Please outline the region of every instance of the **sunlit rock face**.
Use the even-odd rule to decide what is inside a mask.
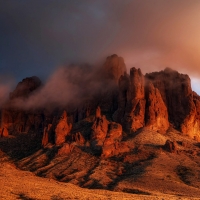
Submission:
[[[92,126],[91,139],[91,147],[96,151],[103,157],[108,157],[116,155],[123,151],[121,148],[123,146],[119,145],[119,144],[122,138],[122,126],[119,124],[115,122],[110,122],[106,119],[105,115],[103,115],[102,116],[100,107],[97,107],[96,112],[95,118],[94,122]]]
[[[64,143],[66,139],[67,134],[68,135],[72,128],[72,124],[68,123],[67,115],[66,111],[63,111],[63,112],[56,126],[55,131],[55,143],[56,145],[60,145]]]
[[[102,150],[102,157],[108,157],[115,156],[124,151],[130,151],[128,150],[124,147],[124,149],[121,144],[122,134],[122,126],[120,124],[113,122],[112,121],[109,125],[109,128],[103,145]]]
[[[145,89],[146,91],[146,114],[145,112],[146,127],[151,130],[157,131],[163,133],[165,133],[169,126],[168,115],[167,107],[166,106],[163,100],[159,90],[156,88],[154,86],[151,81],[147,80]]]
[[[9,133],[6,127],[2,128],[4,129],[0,129],[0,137],[8,137]]]
[[[43,135],[42,142],[42,146],[45,147],[49,142],[49,138],[52,132],[52,124],[48,124],[48,125],[44,127]]]
[[[200,141],[200,98],[197,94],[193,92],[192,99],[190,103],[190,109],[189,113],[186,117],[181,125],[181,130],[184,134],[188,135],[192,138],[193,138],[198,141]]]
[[[153,84],[155,88],[158,88],[165,103],[167,107],[169,116],[169,120],[176,126],[174,127],[180,128],[181,125],[186,117],[194,106],[193,101],[192,89],[191,88],[190,79],[188,75],[179,74],[177,71],[172,70],[168,68],[167,67],[164,71],[149,73],[151,74],[146,74],[146,78],[152,81]]]
[[[97,107],[96,112],[95,118],[94,122],[92,126],[91,139],[91,145],[94,150],[99,151],[101,152],[103,144],[105,140],[107,134],[108,128],[108,124],[109,124],[108,120],[107,120],[105,115],[101,115],[101,111],[100,107]]]
[[[180,130],[185,134],[190,136],[192,138],[198,139],[200,134],[199,117],[199,96],[196,94],[194,94],[191,88],[191,84],[190,79],[188,75],[181,74],[167,67],[164,71],[158,72],[154,72],[146,75],[146,79],[150,80],[153,84],[155,88],[159,90],[167,108],[169,117],[169,121],[174,125],[174,127]]]

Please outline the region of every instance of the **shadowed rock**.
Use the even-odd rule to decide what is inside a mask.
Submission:
[[[171,153],[177,153],[177,149],[178,149],[177,146],[178,148],[178,144],[174,141],[173,142],[169,140],[167,140],[163,148],[167,151]]]
[[[18,84],[14,91],[11,93],[10,94],[10,99],[12,99],[22,97],[27,97],[31,94],[30,93],[34,91],[41,86],[41,82],[39,78],[35,76],[31,77],[29,77],[24,79],[20,82]]]
[[[47,145],[49,142],[49,137],[51,133],[52,124],[48,124],[48,126],[44,128],[43,136],[42,141],[42,145],[43,147]]]
[[[124,116],[122,120],[122,123],[125,129],[126,130],[130,132],[134,132],[143,127],[144,126],[145,110],[145,105],[146,99],[145,101],[144,81],[144,77],[140,69],[132,68],[131,67],[130,74],[130,79],[127,92],[126,94],[127,102],[126,104]]]
[[[109,78],[115,80],[117,83],[121,75],[123,75],[126,71],[126,66],[124,62],[124,59],[123,58],[118,56],[115,54],[112,55],[108,57],[107,58],[105,63],[104,66],[105,75]]]

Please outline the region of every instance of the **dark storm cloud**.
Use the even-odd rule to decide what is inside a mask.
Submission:
[[[199,37],[200,33],[200,0],[194,0],[190,1],[186,0],[117,0],[7,0],[5,1],[1,0],[0,5],[0,74],[11,74],[18,81],[25,77],[35,75],[46,78],[54,71],[55,67],[61,64],[74,62],[79,63],[86,62],[93,63],[99,60],[103,60],[106,55],[116,53],[123,57],[129,68],[130,66],[141,67],[144,73],[151,71],[162,69],[167,66],[177,69],[181,72],[198,77],[200,73],[199,67],[200,65],[200,41]]]
[[[6,59],[4,65],[14,65],[18,68],[25,68],[25,64],[29,64],[32,66],[26,66],[27,69],[31,69],[34,64],[36,68],[40,70],[40,66],[36,66],[42,64],[45,69],[53,66],[48,64],[53,61],[53,65],[67,61],[92,61],[102,54],[103,51],[106,50],[114,38],[118,28],[115,19],[120,6],[124,4],[117,1],[113,2],[99,1],[41,1],[33,1],[5,1],[1,7],[1,23],[3,26],[1,36],[1,40],[3,40],[5,51],[3,59]],[[11,56],[13,61],[6,63],[8,56]],[[47,61],[48,66],[44,66]],[[32,64],[31,61],[35,62]]]

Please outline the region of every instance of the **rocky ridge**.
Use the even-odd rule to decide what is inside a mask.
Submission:
[[[44,135],[42,142],[43,146],[49,143],[60,145],[66,142],[66,137],[73,128],[73,122],[77,122],[91,115],[96,111],[96,115],[91,130],[91,138],[88,134],[85,139],[90,138],[91,146],[102,147],[104,141],[108,130],[108,126],[113,126],[112,123],[114,123],[128,134],[133,134],[141,128],[147,128],[164,134],[169,127],[170,124],[180,131],[184,134],[198,141],[200,140],[200,97],[192,91],[189,76],[181,74],[169,68],[167,68],[163,71],[143,75],[140,69],[130,68],[130,76],[126,72],[126,68],[123,59],[115,54],[107,58],[103,68],[104,74],[106,73],[109,78],[118,82],[117,95],[110,90],[107,93],[96,98],[99,103],[91,102],[89,106],[83,103],[78,109],[72,112],[67,116],[66,112],[67,108],[60,108],[49,113],[45,112],[45,108],[36,110],[24,110],[12,107],[12,101],[21,98],[26,98],[41,87],[41,81],[36,77],[26,78],[19,83],[14,91],[10,95],[10,100],[1,112],[1,136],[6,136],[19,132],[28,132],[33,131]],[[108,121],[105,115],[98,113],[100,109],[106,114],[112,117]],[[113,106],[113,99],[117,96],[117,100],[115,108]],[[60,112],[64,112],[59,120]]]
[[[127,189],[120,186],[121,180],[134,173],[131,169],[137,170],[138,174],[143,174],[140,169],[147,170],[150,162],[166,157],[170,160],[167,153],[174,154],[174,161],[179,153],[188,158],[192,156],[200,157],[200,151],[198,147],[200,140],[200,97],[192,90],[189,76],[181,74],[174,70],[167,68],[163,71],[150,73],[143,76],[141,69],[131,68],[128,75],[123,59],[114,54],[108,58],[100,71],[102,82],[105,79],[109,89],[97,92],[89,99],[83,101],[76,107],[68,105],[54,108],[50,110],[46,108],[28,109],[13,106],[12,102],[14,102],[18,99],[23,98],[24,102],[38,91],[42,87],[41,82],[38,78],[34,77],[27,78],[18,84],[13,93],[11,93],[9,100],[1,111],[1,138],[2,150],[9,152],[10,156],[16,155],[19,156],[17,164],[20,168],[30,170],[41,176],[50,177],[59,180],[67,182],[69,181],[83,187],[95,188],[118,189],[124,191]],[[20,137],[28,141],[27,145],[21,145]],[[189,185],[197,187],[198,183],[190,183]],[[176,170],[179,165],[172,166]],[[14,155],[12,149],[8,151],[13,146]],[[177,173],[174,177],[178,177]]]

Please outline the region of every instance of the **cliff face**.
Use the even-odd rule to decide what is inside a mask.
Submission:
[[[154,86],[151,81],[146,81],[146,89],[145,87],[146,93],[146,110],[145,115],[146,127],[152,130],[157,131],[163,133],[165,133],[169,126],[168,115],[167,107],[166,106],[163,100],[159,90],[156,88]]]
[[[167,67],[164,71],[151,73],[144,76],[153,83],[154,87],[158,89],[167,108],[168,112],[169,120],[174,126],[176,128],[182,132],[183,134],[188,135],[192,138],[199,140],[200,135],[199,122],[199,96],[192,91],[190,79],[188,75],[181,74]]]
[[[1,128],[3,129],[7,129],[9,133],[9,134],[25,132],[33,131],[37,131],[42,129],[43,117],[43,112],[39,110],[26,110],[19,108],[16,104],[16,103],[19,99],[23,99],[24,100],[40,88],[41,84],[41,83],[40,79],[34,76],[29,78],[24,79],[20,82],[12,93],[10,93],[10,98],[1,111]],[[20,106],[23,107],[23,105]]]
[[[103,67],[105,74],[106,77],[116,81],[117,83],[118,81],[122,74],[123,76],[125,72],[126,74],[126,66],[124,62],[124,59],[123,58],[118,56],[115,54],[112,55],[108,57],[107,58],[105,63]]]
[[[159,132],[164,134],[169,127],[170,123],[184,134],[200,141],[200,97],[192,91],[189,77],[168,68],[163,71],[143,75],[140,69],[130,68],[130,75],[127,74],[125,65],[123,59],[114,54],[108,58],[102,68],[102,72],[105,77],[109,90],[101,90],[101,92],[95,92],[96,96],[72,109],[70,106],[66,107],[60,107],[48,112],[45,108],[38,110],[33,109],[25,110],[13,106],[11,101],[21,98],[25,100],[36,92],[41,87],[41,81],[36,77],[32,77],[24,79],[18,84],[16,88],[10,95],[10,99],[1,113],[1,137],[6,137],[10,134],[14,134],[24,132],[28,133],[31,131],[40,134],[44,134],[41,143],[43,147],[50,143],[58,145],[62,145],[66,142],[76,142],[83,145],[88,142],[93,150],[103,152],[102,155],[108,156],[117,153],[120,142],[123,137],[123,131],[127,134],[132,134],[143,128]],[[78,123],[90,119],[84,131],[79,131]]]

